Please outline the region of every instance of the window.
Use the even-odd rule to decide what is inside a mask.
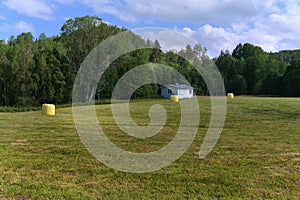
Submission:
[[[192,94],[192,90],[189,90],[189,94]]]
[[[172,94],[172,90],[168,89],[168,94]]]

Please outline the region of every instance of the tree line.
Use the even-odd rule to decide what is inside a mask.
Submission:
[[[71,102],[74,81],[81,64],[89,53],[93,49],[104,40],[127,29],[105,24],[100,17],[93,16],[86,16],[68,20],[62,25],[60,35],[51,37],[41,34],[37,39],[30,33],[22,33],[16,37],[12,36],[6,41],[0,41],[0,106],[35,106],[44,103],[66,104]],[[300,79],[300,51],[284,51],[276,53],[265,53],[262,48],[247,43],[238,45],[232,52],[222,51],[219,57],[213,58],[223,77],[227,92],[233,92],[238,95],[265,95],[288,96],[300,96],[300,89],[296,86]],[[103,99],[110,98],[114,87],[118,80],[128,71],[134,67],[148,63],[160,63],[171,67],[185,76],[185,77],[195,89],[196,95],[209,95],[206,85],[202,78],[192,64],[197,61],[207,58],[206,49],[199,44],[194,46],[187,45],[185,49],[177,52],[171,51],[163,52],[158,41],[146,41],[133,34],[137,42],[148,44],[154,48],[140,49],[122,56],[115,60],[105,72],[99,82],[95,95],[95,99]],[[158,97],[159,85],[153,84],[147,84],[135,91],[132,98],[145,98]]]
[[[281,51],[276,53],[267,53],[260,47],[247,43],[245,44],[238,44],[231,54],[229,51],[222,51],[219,57],[214,59],[216,64],[223,76],[226,89],[228,92],[232,92],[238,95],[262,95],[285,96],[291,96],[300,97],[300,89],[298,86],[300,82],[300,50]]]

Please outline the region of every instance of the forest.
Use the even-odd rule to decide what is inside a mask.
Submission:
[[[14,106],[18,107],[29,106],[37,106],[44,103],[65,104],[72,102],[72,92],[75,78],[81,64],[89,53],[93,49],[104,40],[127,29],[106,24],[98,16],[86,16],[68,20],[62,26],[60,32],[57,36],[48,37],[43,33],[37,38],[33,37],[32,33],[22,33],[17,36],[12,36],[6,41],[0,39],[0,106]],[[217,58],[212,58],[223,76],[226,92],[232,92],[238,95],[294,96],[299,97],[300,91],[300,50],[289,50],[277,52],[265,52],[261,47],[246,43],[237,45],[234,51],[222,50]],[[200,59],[206,57],[206,48],[199,44],[194,46],[187,45],[185,49],[176,52],[172,51],[163,52],[158,41],[146,41],[136,36],[140,42],[151,43],[153,48],[138,50],[129,53],[115,60],[105,72],[99,82],[95,95],[95,99],[110,99],[114,86],[123,74],[137,66],[148,63],[161,63],[172,67],[184,75],[194,88],[197,95],[209,95],[204,81],[197,71],[186,58],[192,60],[196,58]],[[134,98],[153,98],[158,97],[159,85],[149,84],[141,87],[134,94]]]

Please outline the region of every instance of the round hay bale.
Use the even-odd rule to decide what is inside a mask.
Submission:
[[[46,115],[54,116],[55,114],[55,105],[51,104],[43,104],[42,107],[42,113]]]
[[[228,93],[227,97],[230,98],[234,99],[232,98],[234,98],[234,94],[232,93]]]
[[[178,102],[179,100],[178,96],[176,95],[171,95],[170,100],[173,102]]]

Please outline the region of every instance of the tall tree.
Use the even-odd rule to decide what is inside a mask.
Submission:
[[[93,49],[102,41],[110,36],[114,35],[122,30],[114,26],[109,26],[103,22],[101,18],[94,16],[93,17],[89,16],[83,17],[78,17],[74,19],[68,19],[65,23],[61,28],[61,36],[66,48],[68,49],[68,55],[70,59],[72,68],[73,66],[74,73],[77,73],[78,69],[85,58],[90,52]]]
[[[294,96],[299,97],[300,95],[300,87],[299,89],[300,81],[300,60],[293,60],[287,70],[286,73],[283,78],[284,88],[284,94],[287,96]]]

